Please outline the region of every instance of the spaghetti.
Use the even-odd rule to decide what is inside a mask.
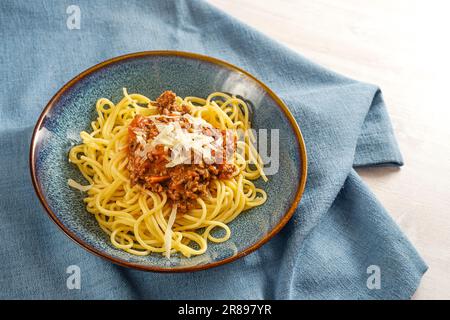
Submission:
[[[91,123],[92,132],[80,132],[82,144],[73,147],[69,153],[69,161],[76,165],[89,184],[84,186],[69,178],[69,186],[86,193],[84,200],[88,212],[92,213],[103,231],[109,235],[113,246],[135,255],[162,254],[169,258],[171,254],[180,253],[187,257],[203,254],[207,249],[207,241],[218,243],[228,240],[231,234],[228,224],[244,211],[263,204],[267,198],[266,191],[256,187],[252,181],[261,178],[267,182],[261,158],[253,144],[255,139],[251,130],[250,111],[246,102],[238,97],[219,92],[212,93],[205,99],[194,97],[179,98],[169,91],[164,92],[155,102],[140,94],[130,94],[124,89],[124,97],[117,105],[103,97],[96,102],[97,119]],[[214,229],[223,229],[222,235],[218,236]],[[199,161],[189,164],[196,155]],[[180,150],[189,150],[183,154]]]

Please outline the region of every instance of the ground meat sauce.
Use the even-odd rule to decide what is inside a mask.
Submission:
[[[158,107],[159,113],[164,115],[168,115],[174,112],[178,112],[182,114],[188,113],[189,109],[187,105],[181,104],[183,105],[178,105],[176,102],[176,94],[171,91],[165,91],[157,98],[156,103]]]
[[[157,145],[143,154],[141,143],[144,139],[146,143],[152,141],[159,133],[155,120],[161,123],[177,121],[182,129],[189,132],[193,130],[192,125],[183,115],[189,112],[189,107],[185,105],[178,105],[175,100],[176,96],[172,91],[166,91],[155,101],[161,117],[152,118],[136,115],[129,126],[129,156],[128,166],[132,186],[138,184],[148,190],[159,193],[165,191],[172,203],[177,205],[178,211],[183,212],[196,206],[198,197],[206,195],[208,187],[213,179],[230,179],[236,172],[236,167],[226,161],[230,151],[234,152],[236,148],[236,139],[229,131],[221,130],[223,152],[218,152],[213,164],[207,164],[202,160],[194,164],[180,164],[173,167],[166,167],[170,160],[171,150],[163,145]],[[207,136],[213,136],[213,131],[204,127],[203,134]]]

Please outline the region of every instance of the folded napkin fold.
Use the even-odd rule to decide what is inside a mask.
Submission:
[[[2,41],[0,67],[2,78],[0,101],[0,233],[1,239],[0,298],[98,298],[102,299],[137,298],[180,299],[342,299],[403,299],[411,297],[427,267],[418,254],[354,170],[356,166],[402,165],[402,160],[380,91],[377,87],[340,76],[311,62],[202,1],[76,1],[80,14],[80,29],[68,28],[67,19],[72,12],[63,1],[0,1],[0,33]],[[233,263],[197,273],[169,274],[148,273],[119,267],[90,254],[69,240],[48,218],[34,193],[28,169],[28,153],[32,129],[43,107],[58,88],[81,71],[105,59],[132,52],[164,49],[197,52],[226,60],[247,70],[271,87],[288,105],[300,125],[307,145],[309,170],[306,190],[300,205],[288,225],[272,240],[254,253]],[[68,290],[66,268],[77,264],[81,270],[81,290]]]

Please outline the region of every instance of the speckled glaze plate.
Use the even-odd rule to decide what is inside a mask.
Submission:
[[[220,265],[235,260],[248,254],[260,247],[278,233],[291,217],[297,207],[305,187],[307,167],[305,146],[299,127],[285,104],[265,85],[247,72],[221,60],[192,53],[169,51],[149,51],[122,56],[105,61],[85,71],[63,86],[49,102],[37,122],[32,138],[30,149],[30,169],[36,193],[51,219],[74,241],[89,251],[120,265],[142,270],[166,272],[196,271]],[[171,89],[181,97],[190,96],[207,97],[211,92],[220,91],[240,95],[253,104],[252,128],[279,129],[279,169],[277,173],[269,177],[269,182],[257,181],[257,185],[262,187],[268,192],[268,199],[265,204],[245,212],[229,224],[232,234],[228,241],[218,244],[209,243],[205,254],[189,258],[176,255],[169,260],[158,254],[146,256],[136,256],[114,248],[107,235],[101,230],[93,216],[85,210],[82,193],[69,187],[67,183],[68,178],[84,181],[77,169],[68,162],[68,151],[72,146],[81,142],[79,132],[88,129],[91,121],[95,119],[95,101],[103,96],[114,102],[121,100],[123,86],[130,92],[140,93],[154,99],[164,90]]]

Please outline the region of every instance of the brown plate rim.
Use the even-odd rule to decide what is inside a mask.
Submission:
[[[99,63],[89,68],[73,78],[62,87],[49,101],[39,117],[33,131],[30,147],[29,160],[29,164],[33,187],[42,205],[53,222],[73,241],[88,251],[98,256],[121,266],[132,268],[144,271],[162,272],[166,273],[199,271],[226,264],[252,253],[270,240],[283,228],[293,215],[302,197],[306,185],[307,171],[307,156],[305,143],[300,129],[296,121],[286,105],[267,85],[248,72],[228,62],[208,56],[196,53],[180,51],[166,50],[160,50],[156,51],[145,51],[127,54],[112,58]],[[274,100],[288,118],[291,126],[294,130],[300,151],[301,163],[300,162],[301,175],[295,197],[290,207],[283,217],[273,229],[257,242],[237,254],[222,260],[200,265],[184,267],[165,268],[161,267],[142,265],[138,263],[129,262],[109,255],[93,247],[77,237],[76,235],[60,222],[56,215],[49,206],[40,187],[36,172],[35,163],[35,154],[37,143],[37,132],[41,129],[43,121],[63,93],[84,77],[106,66],[124,60],[137,58],[147,56],[175,56],[188,58],[205,61],[228,68],[246,75],[258,83]]]

